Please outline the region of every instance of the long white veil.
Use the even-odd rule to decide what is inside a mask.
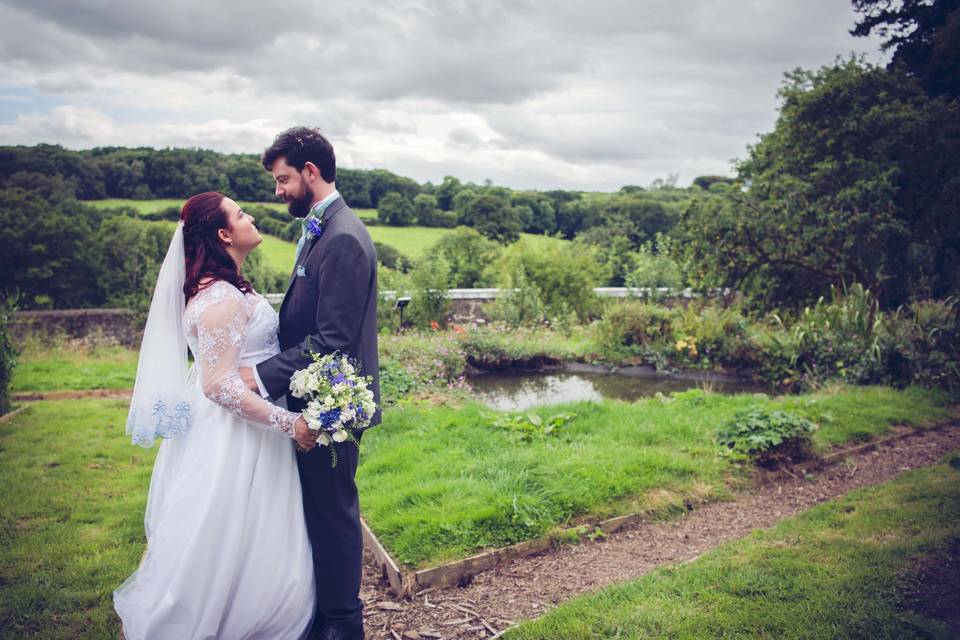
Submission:
[[[156,437],[170,438],[189,429],[191,408],[189,404],[187,346],[183,324],[185,267],[183,232],[183,223],[179,221],[159,272],[150,307],[140,350],[136,380],[126,425],[126,433],[131,436],[133,443],[148,448],[152,446]]]

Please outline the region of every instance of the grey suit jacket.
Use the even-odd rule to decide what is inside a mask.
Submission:
[[[377,307],[377,257],[369,232],[341,197],[328,204],[323,234],[304,245],[291,276],[291,280],[279,312],[279,338],[281,353],[257,365],[257,372],[265,388],[273,399],[289,393],[289,382],[294,372],[307,366],[311,361],[307,353],[311,350],[323,354],[338,350],[351,356],[360,364],[360,374],[372,376],[371,389],[378,407],[370,426],[378,425],[381,420],[376,311]],[[305,405],[301,400],[288,396],[288,406],[293,411],[301,411]]]

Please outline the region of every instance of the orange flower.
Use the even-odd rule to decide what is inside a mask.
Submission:
[[[440,329],[439,324],[435,321],[431,321],[430,324],[431,328],[436,331],[438,331]]]
[[[466,333],[466,329],[459,325],[456,324],[452,325],[453,330],[455,333],[462,334]]]

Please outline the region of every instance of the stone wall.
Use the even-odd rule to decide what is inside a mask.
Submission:
[[[71,339],[92,340],[101,343],[119,344],[138,349],[142,336],[144,319],[142,315],[126,309],[74,309],[68,310],[34,311],[20,311],[15,313],[9,328],[14,343],[21,342],[29,334],[41,336],[63,335]]]

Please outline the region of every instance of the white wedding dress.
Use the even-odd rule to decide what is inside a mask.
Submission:
[[[305,636],[312,621],[315,591],[311,550],[305,527],[300,486],[292,434],[297,415],[273,404],[245,388],[237,372],[238,366],[250,366],[279,352],[276,312],[259,293],[244,294],[228,283],[220,280],[192,297],[184,312],[184,329],[196,362],[190,374],[191,424],[186,432],[161,442],[151,480],[145,518],[147,552],[140,566],[114,593],[114,602],[128,640],[247,639],[297,639]]]

